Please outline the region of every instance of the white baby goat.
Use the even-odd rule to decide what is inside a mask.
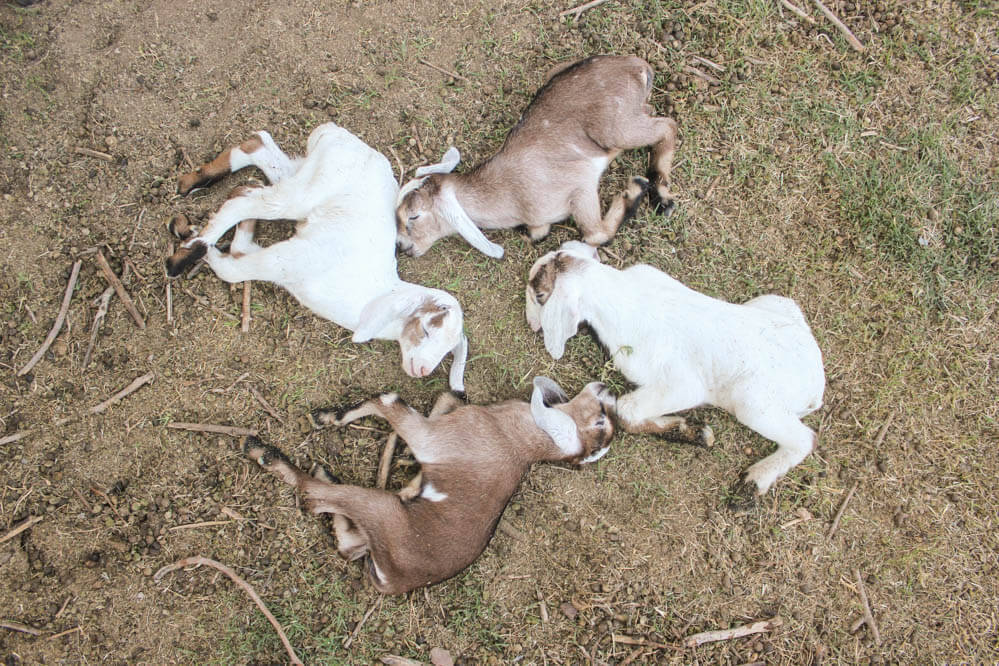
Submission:
[[[633,178],[627,190],[618,196],[602,218],[598,182],[610,162],[623,150],[651,145],[650,170],[658,197],[669,213],[673,204],[667,185],[677,138],[676,121],[655,116],[647,103],[655,74],[647,62],[635,56],[596,56],[558,67],[537,94],[508,135],[499,153],[465,174],[450,173],[461,158],[454,147],[447,152],[442,163],[417,170],[417,178],[400,189],[397,217],[399,248],[413,256],[423,255],[437,239],[457,232],[479,251],[495,259],[503,256],[503,248],[489,241],[478,228],[497,229],[526,225],[531,240],[539,240],[549,233],[551,225],[572,216],[582,231],[585,242],[598,246],[611,240],[621,223],[632,216],[650,186],[645,178]]]
[[[528,469],[535,462],[558,461],[584,464],[599,459],[608,449],[614,426],[608,412],[614,400],[602,383],[590,383],[571,402],[554,381],[544,377],[536,377],[531,403],[513,400],[488,406],[460,405],[451,393],[443,394],[427,418],[406,405],[396,394],[385,394],[340,412],[316,411],[317,422],[342,426],[366,416],[384,417],[409,446],[422,469],[400,493],[340,484],[319,466],[312,477],[291,464],[281,452],[252,438],[243,447],[248,457],[296,488],[304,497],[306,508],[315,513],[333,513],[339,553],[349,561],[368,555],[368,573],[376,588],[385,594],[398,594],[450,578],[469,566],[484,550],[504,509]]]
[[[230,283],[259,279],[279,284],[315,313],[353,331],[353,342],[365,342],[375,338],[400,341],[404,371],[415,378],[430,374],[449,351],[454,357],[449,379],[452,390],[462,391],[467,342],[463,332],[463,315],[458,301],[447,292],[407,283],[398,278],[395,251],[394,208],[398,187],[387,159],[346,130],[330,123],[317,127],[309,137],[306,157],[292,159],[279,149],[268,133],[263,131],[178,180],[178,193],[184,194],[249,165],[258,166],[272,184],[266,187],[238,187],[202,230],[187,239],[167,262],[169,275],[177,276],[202,256],[220,278]],[[299,221],[293,237],[263,248],[253,241],[255,219]],[[213,245],[234,225],[238,225],[228,255],[224,255]]]
[[[562,357],[566,340],[575,334],[580,323],[587,323],[627,379],[639,387],[618,399],[615,411],[619,423],[627,432],[676,433],[689,437],[691,431],[682,418],[668,415],[705,404],[721,407],[735,416],[741,423],[778,444],[778,450],[749,468],[743,480],[761,494],[808,455],[815,443],[815,433],[801,422],[801,417],[821,407],[825,381],[821,352],[801,311],[793,300],[774,295],[759,296],[743,304],[731,304],[696,292],[649,265],[636,265],[622,271],[601,263],[595,249],[579,242],[568,242],[537,260],[530,271],[526,293],[526,318],[533,331],[543,329],[546,350],[556,359]]]

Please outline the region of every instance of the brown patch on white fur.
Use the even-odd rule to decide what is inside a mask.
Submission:
[[[184,174],[179,177],[177,191],[181,195],[185,195],[195,188],[206,186],[230,173],[230,155],[232,148],[224,151],[213,160],[198,167],[195,171]],[[255,135],[240,144],[239,149],[248,154],[257,150],[263,146],[263,141],[259,136]]]
[[[411,314],[406,320],[400,338],[400,343],[412,347],[418,345],[427,335],[424,331],[424,327],[438,327],[442,325],[449,308],[438,304],[432,299],[428,298],[417,308]]]

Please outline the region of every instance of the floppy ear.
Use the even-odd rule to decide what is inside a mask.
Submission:
[[[567,456],[578,455],[584,450],[575,423],[570,416],[561,411],[547,406],[567,401],[567,396],[554,381],[546,377],[539,376],[534,379],[534,389],[531,401],[531,412],[537,426],[544,431]]]
[[[543,330],[546,349],[553,358],[557,360],[563,356],[566,341],[576,333],[581,321],[579,312],[578,295],[575,288],[565,284],[566,281],[557,279],[553,291],[541,309],[540,323]]]
[[[461,206],[452,190],[448,188],[441,192],[442,200],[441,212],[451,227],[465,239],[473,247],[489,257],[498,259],[503,256],[504,252],[502,247],[488,240],[467,214]]]
[[[394,322],[402,319],[416,307],[417,303],[411,293],[392,291],[370,302],[362,311],[358,326],[352,337],[352,341],[356,343],[366,342],[377,337]]]
[[[464,393],[463,376],[466,364],[468,349],[468,344],[466,336],[462,335],[460,341],[451,351],[453,359],[449,374],[449,383],[451,390]]]
[[[452,146],[445,152],[440,163],[432,165],[428,165],[417,168],[414,175],[418,178],[435,173],[448,173],[454,170],[460,161],[460,153],[456,147]]]

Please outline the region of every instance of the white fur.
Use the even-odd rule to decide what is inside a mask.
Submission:
[[[448,495],[438,491],[434,488],[432,484],[426,483],[422,489],[420,495],[422,498],[432,502],[439,502],[447,499]]]
[[[462,391],[466,346],[462,329],[462,312],[458,301],[447,292],[407,283],[398,278],[395,251],[395,205],[398,189],[389,161],[345,129],[329,122],[316,128],[309,137],[306,158],[291,159],[280,150],[267,132],[258,132],[264,146],[248,154],[236,147],[230,154],[231,171],[251,165],[258,166],[272,183],[269,187],[253,189],[224,203],[201,232],[184,243],[185,247],[200,242],[210,245],[205,259],[218,276],[225,281],[264,280],[279,284],[315,313],[353,331],[355,343],[375,338],[398,340],[409,315],[428,298],[450,310],[440,327],[427,323],[428,335],[422,342],[403,351],[403,368],[412,376],[423,376],[433,370],[447,353],[454,351],[459,373],[451,372],[450,387]],[[294,236],[263,249],[252,241],[252,226],[239,225],[232,243],[235,253],[224,255],[213,246],[229,228],[249,219],[290,219],[299,221]]]
[[[778,451],[749,468],[745,477],[763,495],[779,477],[803,460],[813,448],[814,434],[799,418],[821,407],[825,381],[821,352],[803,315],[793,300],[773,295],[760,296],[740,305],[724,302],[699,293],[649,265],[637,265],[621,271],[601,263],[593,248],[571,240],[558,250],[577,259],[579,265],[558,276],[545,304],[539,306],[529,286],[526,315],[532,330],[543,329],[546,348],[555,359],[562,357],[566,340],[575,334],[580,323],[586,322],[607,349],[618,369],[639,388],[617,400],[616,414],[627,429],[705,403],[725,409],[745,425],[778,444]],[[554,257],[554,252],[540,258],[531,272]]]

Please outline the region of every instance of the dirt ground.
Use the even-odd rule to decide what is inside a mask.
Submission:
[[[274,663],[288,660],[274,632],[243,593],[210,569],[177,571],[154,583],[155,570],[188,555],[210,556],[235,568],[264,598],[306,663],[370,663],[389,653],[429,662],[431,647],[444,648],[461,663],[982,663],[999,661],[997,353],[999,17],[990,1],[826,1],[868,48],[858,54],[810,2],[800,1],[814,25],[767,1],[716,0],[696,3],[613,0],[573,17],[559,14],[575,3],[394,0],[320,3],[45,0],[29,7],[0,6],[0,439],[0,539],[29,519],[38,521],[0,545],[0,654],[7,663]],[[204,220],[233,187],[257,174],[241,173],[185,199],[175,195],[176,176],[262,128],[289,152],[300,152],[314,126],[332,119],[410,170],[457,144],[467,166],[491,155],[554,63],[603,52],[638,53],[658,70],[653,105],[678,119],[683,136],[673,180],[679,211],[665,220],[645,205],[602,255],[611,264],[651,263],[701,291],[734,301],[777,292],[799,301],[823,349],[828,380],[824,408],[806,420],[820,434],[820,448],[747,513],[728,509],[729,491],[739,474],[773,447],[718,410],[701,408],[692,416],[713,427],[718,444],[705,452],[643,436],[619,436],[605,460],[583,469],[540,465],[528,475],[485,554],[464,575],[403,597],[380,597],[355,565],[338,559],[328,525],[303,513],[293,493],[240,456],[236,438],[168,429],[173,421],[252,427],[301,463],[324,462],[347,482],[372,485],[385,428],[312,431],[307,412],[392,389],[422,409],[446,386],[446,366],[422,381],[404,375],[395,343],[351,344],[349,332],[316,317],[275,286],[253,283],[250,332],[239,331],[241,290],[205,271],[172,282],[173,322],[166,321],[167,220],[179,211]],[[418,259],[400,258],[402,277],[453,292],[463,304],[471,349],[466,382],[472,403],[528,397],[532,376],[547,373],[572,393],[594,378],[628,389],[596,343],[579,334],[556,364],[523,320],[523,281],[532,260],[578,234],[570,222],[535,246],[517,231],[489,234],[508,251],[503,261],[488,260],[454,236]],[[95,261],[105,254],[147,323],[141,330],[114,296],[88,365],[83,365],[105,281]],[[775,617],[782,623],[765,634],[686,650],[683,636]],[[32,372],[16,376],[52,328],[75,260],[83,264],[62,331]],[[644,171],[644,151],[619,158],[603,180],[605,202],[632,174]],[[854,571],[860,571],[880,636],[850,626],[862,615]],[[87,411],[147,372],[153,381],[98,415]],[[390,484],[398,488],[413,471],[400,453]],[[271,224],[261,234],[272,241],[290,233],[287,225]],[[828,536],[836,513],[855,487],[834,535]]]

